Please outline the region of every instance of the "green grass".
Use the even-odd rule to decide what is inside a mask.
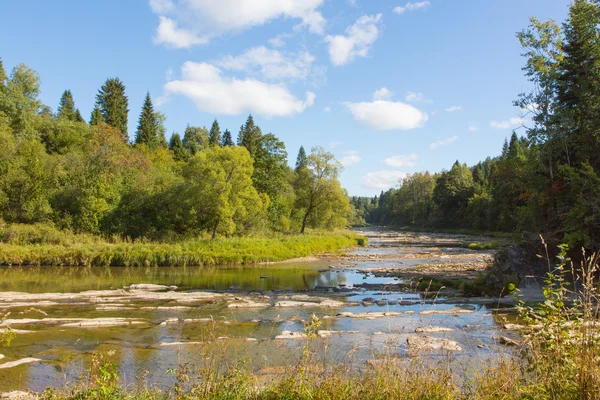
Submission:
[[[159,266],[194,266],[248,264],[263,262],[273,262],[325,253],[367,244],[367,239],[349,231],[323,232],[314,232],[303,235],[292,235],[274,234],[270,236],[218,238],[214,240],[202,238],[190,239],[167,243],[140,241],[134,243],[108,239],[90,235],[81,235],[60,231],[43,225],[0,226],[0,265],[48,265],[71,266],[126,266],[136,267]]]
[[[502,243],[500,241],[494,240],[493,241],[485,242],[478,242],[470,243],[467,247],[472,250],[494,250],[498,249],[502,247]]]

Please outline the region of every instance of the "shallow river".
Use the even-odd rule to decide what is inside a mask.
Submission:
[[[408,290],[388,290],[399,283],[398,278],[378,278],[360,271],[373,268],[404,268],[426,263],[441,263],[448,259],[458,262],[488,259],[492,254],[464,249],[459,245],[478,239],[455,235],[427,235],[366,231],[370,239],[369,247],[352,252],[348,257],[336,257],[315,261],[237,268],[220,267],[206,268],[0,268],[0,314],[10,313],[3,324],[17,330],[17,337],[9,347],[0,347],[0,392],[18,389],[42,390],[46,387],[76,383],[89,366],[92,353],[114,351],[112,360],[118,364],[125,385],[147,384],[165,387],[174,383],[174,377],[166,371],[183,364],[199,367],[214,363],[221,365],[242,361],[253,371],[268,374],[297,362],[308,340],[302,337],[305,322],[314,314],[320,321],[319,336],[309,344],[325,362],[343,362],[358,368],[383,355],[409,360],[419,356],[428,362],[479,363],[493,359],[506,350],[496,343],[495,337],[508,335],[500,329],[503,322],[512,318],[511,309],[439,296],[425,300],[422,294]],[[416,355],[407,344],[407,338],[422,335],[414,330],[428,326],[447,328],[448,332],[428,333],[431,337],[448,339],[458,343],[462,351],[433,350]],[[158,291],[132,286],[141,283],[173,286]],[[37,360],[4,369],[3,364],[28,358]]]

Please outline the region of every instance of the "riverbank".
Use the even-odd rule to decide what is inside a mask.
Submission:
[[[143,241],[131,242],[109,240],[89,235],[78,235],[45,228],[40,232],[33,230],[25,231],[9,227],[0,232],[0,266],[114,266],[133,267],[168,266],[244,265],[265,262],[276,262],[333,252],[366,244],[368,240],[361,235],[348,231],[322,232],[313,232],[302,235],[273,234],[269,237],[242,237],[209,239],[201,238],[164,243]]]

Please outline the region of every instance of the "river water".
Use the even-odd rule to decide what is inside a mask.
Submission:
[[[185,364],[195,369],[211,364],[226,365],[242,361],[254,372],[268,374],[297,363],[305,346],[310,346],[326,363],[345,363],[356,368],[364,368],[368,361],[384,356],[407,360],[418,358],[426,361],[471,365],[493,360],[506,351],[494,338],[507,335],[500,326],[513,317],[512,309],[485,302],[442,296],[424,298],[423,293],[397,287],[401,279],[390,277],[376,277],[363,271],[374,268],[405,268],[425,263],[483,260],[490,257],[491,253],[471,251],[460,246],[465,243],[482,239],[456,235],[407,234],[373,230],[363,232],[370,238],[369,247],[354,251],[345,257],[324,258],[317,261],[265,265],[246,268],[215,267],[183,268],[5,268],[0,270],[0,313],[10,313],[3,324],[17,330],[17,337],[9,347],[0,348],[0,392],[18,389],[40,391],[49,386],[58,387],[76,383],[89,367],[92,354],[111,352],[126,386],[145,384],[168,388],[176,379],[166,371]],[[421,335],[414,330],[429,326],[447,328],[448,332],[430,333],[426,336],[456,341],[462,351],[435,350],[415,353],[407,344],[407,338]],[[302,335],[313,314],[320,322],[319,335],[309,343]],[[141,283],[174,286],[157,291],[129,286]],[[4,369],[3,364],[28,358],[39,360]]]

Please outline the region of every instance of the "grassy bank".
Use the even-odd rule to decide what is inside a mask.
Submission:
[[[162,243],[145,241],[129,242],[113,238],[105,238],[89,235],[79,235],[68,232],[62,232],[50,227],[32,225],[34,226],[5,226],[0,229],[0,265],[54,265],[77,266],[190,266],[248,264],[263,262],[273,262],[325,253],[366,244],[366,239],[350,231],[322,232],[313,232],[302,235],[292,235],[274,234],[269,236],[221,238],[211,240],[206,238],[188,239]]]

